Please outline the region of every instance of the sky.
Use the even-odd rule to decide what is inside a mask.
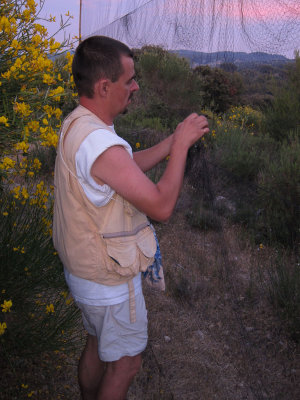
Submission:
[[[67,20],[66,14],[69,12],[73,17],[69,22],[69,26],[65,28],[65,32],[60,32],[55,36],[57,41],[63,41],[64,33],[68,36],[69,35],[72,37],[79,36],[79,0],[45,0],[44,6],[41,12],[41,17],[49,17],[51,15],[56,17],[56,21],[45,25],[47,28],[49,33],[51,34],[55,33],[58,29],[60,24],[61,16],[62,16],[64,21]]]
[[[58,29],[61,16],[66,20],[65,14],[69,11],[73,18],[69,21],[70,25],[66,28],[64,33],[60,32],[55,38],[59,41],[63,41],[64,34],[68,35],[72,37],[79,36],[79,16],[80,0],[45,0],[44,7],[41,13],[42,16],[56,16],[56,23],[46,24],[49,33],[53,34]],[[99,17],[109,22],[109,17],[105,13],[109,6],[112,15],[122,15],[130,10],[130,5],[140,5],[148,2],[145,0],[83,0],[85,4],[87,13],[85,22],[88,28],[94,24],[98,25]],[[264,2],[260,0],[243,0],[244,4],[250,5],[246,9],[249,23],[253,24],[253,32],[260,23],[259,19],[268,20],[275,20],[278,25],[278,34],[285,40],[289,40],[290,36],[286,29],[283,29],[280,18],[278,19],[279,12],[276,6],[277,0],[268,0]],[[295,39],[295,33],[289,50],[283,51],[278,51],[279,54],[283,54],[289,58],[294,58],[294,50],[293,45],[300,47],[300,33],[298,32]],[[298,13],[297,18],[297,23],[293,25],[294,32],[296,26],[300,32],[300,9],[298,0],[285,0],[285,2],[290,3]],[[256,51],[256,49],[250,49],[240,44],[235,37],[235,51],[245,51],[247,52]],[[89,9],[96,7],[98,10],[100,4],[102,8],[102,14],[98,17],[94,18],[95,12],[88,13]],[[240,0],[230,0],[221,2],[216,1],[216,4],[240,4]],[[209,5],[212,4],[211,0],[195,0],[198,4],[203,3],[208,11]],[[173,0],[175,5],[186,0]],[[231,18],[236,18],[233,9]],[[283,19],[288,17],[286,15],[282,15]],[[256,13],[259,6],[259,15]],[[234,10],[240,10],[237,6]],[[216,50],[228,50],[220,48]],[[175,6],[172,7],[174,12]],[[169,13],[172,14],[172,9]]]

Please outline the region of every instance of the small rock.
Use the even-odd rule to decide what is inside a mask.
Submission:
[[[204,334],[201,330],[197,330],[196,332],[200,339],[201,340],[205,339],[204,338]]]
[[[250,332],[254,331],[254,328],[252,327],[247,327],[245,328],[246,332]]]
[[[291,373],[293,374],[297,374],[297,370],[295,369],[291,369]]]
[[[235,214],[236,210],[236,208],[234,204],[223,196],[217,196],[214,201],[214,206],[219,210],[221,210],[229,212],[233,214]]]
[[[170,342],[171,340],[172,339],[168,336],[164,336],[164,339],[166,343]]]

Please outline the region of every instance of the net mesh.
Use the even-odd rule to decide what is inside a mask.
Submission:
[[[293,58],[293,51],[300,48],[300,0],[224,0],[91,0],[82,0],[81,27],[82,39],[95,34],[109,36],[122,41],[131,47],[139,48],[145,45],[157,45],[169,50],[187,49],[205,52],[224,51],[243,51],[250,52],[257,51],[280,54]]]

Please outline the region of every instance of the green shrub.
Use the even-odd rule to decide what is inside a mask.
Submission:
[[[264,141],[268,142],[268,138],[257,137],[250,134],[240,128],[233,128],[227,125],[227,127],[219,128],[216,134],[215,141],[215,156],[216,160],[220,165],[231,173],[233,178],[237,181],[241,180],[248,181],[253,181],[264,164],[265,160],[265,154],[263,149],[266,144]]]
[[[212,68],[206,65],[200,65],[193,70],[194,79],[199,82],[199,88],[201,91],[202,102],[204,106],[209,108],[215,112],[220,113],[224,112],[233,105],[238,104],[240,94],[242,90],[242,82],[241,77],[237,72],[231,73],[218,68]]]
[[[300,106],[300,61],[299,52],[296,52],[295,63],[288,69],[288,78],[287,83],[282,86],[277,92],[271,106],[265,111],[264,126],[263,124],[264,130],[270,134],[270,136],[280,141],[286,140],[289,134],[290,130],[293,130],[300,126],[300,112],[299,114]]]
[[[168,126],[174,117],[181,119],[193,111],[199,112],[202,107],[202,102],[201,81],[197,76],[193,74],[188,61],[159,47],[151,46],[146,46],[137,52],[137,62],[136,67],[138,79],[141,91],[137,94],[138,102],[143,104],[149,117],[159,117],[163,119],[163,124]],[[167,125],[164,120],[168,121]]]
[[[261,215],[262,222],[268,229],[269,239],[278,241],[283,244],[292,246],[296,244],[299,237],[299,223],[300,175],[300,148],[299,135],[300,131],[299,129],[289,135],[288,141],[284,142],[279,151],[278,155],[274,154],[267,164],[266,162],[264,170],[259,174],[259,201],[260,207],[263,211]]]

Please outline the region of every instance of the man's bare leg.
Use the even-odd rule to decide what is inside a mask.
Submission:
[[[98,394],[97,400],[125,400],[128,389],[134,377],[140,368],[142,359],[141,354],[132,357],[126,356],[117,361],[107,363],[107,367],[104,375],[101,382],[100,387]]]
[[[79,362],[78,373],[79,386],[80,386],[82,397],[83,400],[96,400],[100,385],[101,380],[103,376],[105,369],[105,363],[100,360],[98,354],[97,336],[88,335],[86,345],[83,351]]]

